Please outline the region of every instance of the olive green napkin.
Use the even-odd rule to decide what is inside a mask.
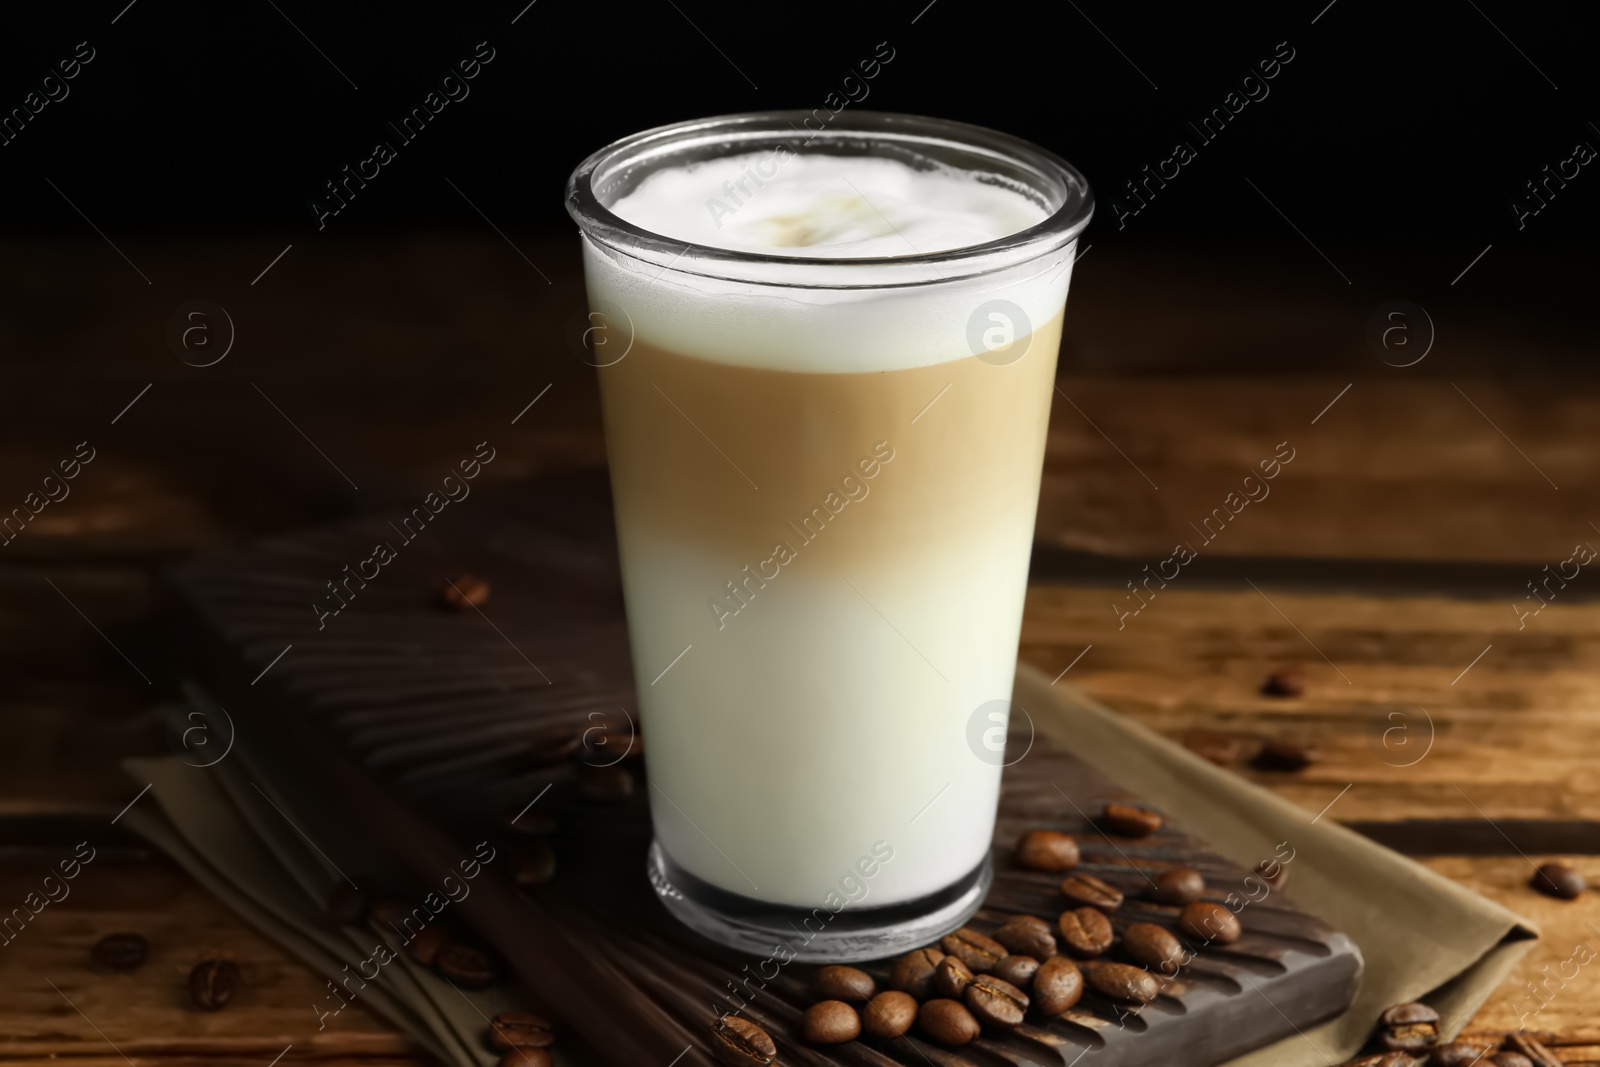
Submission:
[[[1233,774],[1100,705],[1068,686],[1054,686],[1035,670],[1022,665],[1016,679],[1015,699],[1042,732],[1160,809],[1179,814],[1181,824],[1222,855],[1248,869],[1273,856],[1281,841],[1293,848],[1291,895],[1296,905],[1353,938],[1365,956],[1365,969],[1354,1004],[1342,1017],[1230,1062],[1237,1067],[1319,1067],[1351,1058],[1369,1037],[1380,1013],[1389,1005],[1421,999],[1440,1011],[1446,1034],[1456,1034],[1532,945],[1538,931],[1528,921],[1412,861]]]

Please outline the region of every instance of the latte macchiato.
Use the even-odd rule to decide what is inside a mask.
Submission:
[[[670,899],[684,882],[723,910],[776,905],[824,915],[928,902],[986,872],[1003,760],[997,748],[1011,691],[1063,309],[1072,262],[1070,238],[975,269],[956,254],[1039,228],[1059,208],[1021,182],[910,155],[903,149],[800,152],[783,144],[656,167],[605,205],[613,215],[659,244],[649,258],[586,230],[585,261],[593,319],[606,333],[600,376],[630,636],[644,729],[653,819]],[[894,271],[916,263],[927,277],[908,285]],[[698,263],[696,249],[738,253]],[[740,271],[741,256],[759,264],[760,278]],[[672,245],[684,247],[680,261],[662,262]]]

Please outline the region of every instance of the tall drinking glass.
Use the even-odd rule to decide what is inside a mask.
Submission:
[[[651,879],[669,911],[713,940],[786,960],[865,960],[924,945],[968,919],[984,898],[1056,360],[1075,244],[1093,209],[1083,176],[1055,155],[1010,136],[955,122],[845,110],[818,127],[812,112],[746,114],[678,124],[627,137],[588,158],[568,181],[568,209],[581,228],[626,601],[655,836],[649,859]],[[698,168],[740,158],[740,177],[686,203],[720,229],[738,212],[796,225],[775,206],[785,168],[804,169],[819,160],[842,175],[838,211],[885,236],[864,259],[793,251],[807,236],[774,238],[774,248],[715,248],[699,218],[682,239],[629,222],[611,208],[662,173],[692,189]],[[1032,214],[1023,228],[964,247],[925,252],[866,189],[868,169],[885,159],[902,165],[911,189],[932,174],[989,197],[1009,193]]]

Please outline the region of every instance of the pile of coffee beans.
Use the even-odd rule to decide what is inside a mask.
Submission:
[[[1503,1041],[1483,1040],[1440,1043],[1440,1018],[1436,1010],[1425,1004],[1413,1002],[1392,1006],[1380,1016],[1378,1028],[1371,1043],[1372,1052],[1347,1062],[1343,1067],[1562,1067],[1562,1061],[1536,1039],[1526,1033],[1508,1034]]]
[[[554,1043],[554,1026],[546,1018],[530,1011],[505,1011],[497,1014],[491,1019],[485,1035],[486,1042],[491,1049],[502,1054],[497,1067],[551,1067],[553,1060],[549,1049]]]

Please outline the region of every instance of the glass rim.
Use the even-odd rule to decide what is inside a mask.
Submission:
[[[731,281],[820,288],[884,288],[979,275],[1028,262],[1071,244],[1089,223],[1095,205],[1092,192],[1084,175],[1058,155],[1019,137],[968,123],[906,114],[848,109],[831,115],[823,129],[811,132],[804,124],[815,119],[812,111],[782,110],[730,114],[663,125],[619,139],[591,154],[574,169],[566,184],[566,208],[585,237],[619,253],[660,267]],[[742,154],[768,147],[826,151],[830,143],[836,146],[879,144],[886,148],[963,156],[968,168],[1028,186],[1034,195],[1060,201],[1045,219],[1018,232],[978,244],[935,252],[883,257],[810,257],[721,248],[673,238],[632,224],[609,210],[594,187],[619,184],[643,165],[689,162],[681,157],[700,149],[704,158]],[[996,165],[991,171],[980,166],[986,158]],[[797,271],[811,280],[796,281]]]

